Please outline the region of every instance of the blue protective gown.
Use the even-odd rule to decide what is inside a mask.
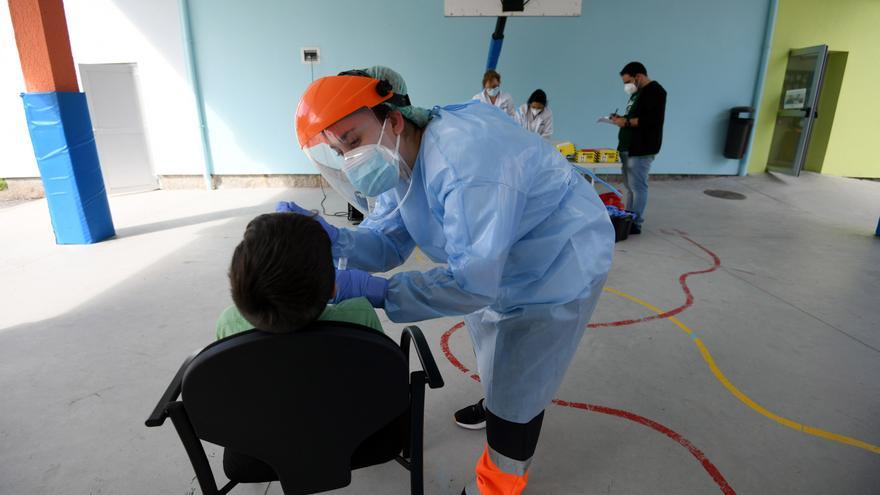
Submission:
[[[398,204],[395,190],[380,196],[377,210],[356,229],[341,229],[333,250],[334,257],[348,257],[348,267],[382,273],[403,263],[417,244],[431,260],[447,265],[424,272],[402,272],[390,277],[385,304],[386,314],[394,322],[411,322],[446,316],[466,314],[465,322],[472,337],[489,411],[510,422],[527,423],[548,405],[558,389],[600,295],[613,259],[614,232],[605,208],[592,187],[577,174],[557,150],[541,137],[522,128],[496,108],[476,102],[433,109],[431,123],[425,128],[409,194],[398,211],[388,215]]]

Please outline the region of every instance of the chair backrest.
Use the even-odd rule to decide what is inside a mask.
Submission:
[[[308,494],[342,487],[350,484],[351,456],[362,441],[405,412],[409,406],[409,372],[407,360],[398,345],[387,336],[358,325],[332,322],[317,322],[305,330],[288,334],[273,334],[251,331],[219,341],[204,349],[189,365],[182,379],[182,402],[198,437],[263,461],[275,471],[286,494]]]

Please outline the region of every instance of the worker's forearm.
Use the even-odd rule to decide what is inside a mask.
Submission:
[[[458,282],[448,267],[438,267],[425,272],[400,272],[390,278],[385,297],[384,309],[390,320],[397,323],[413,322],[442,317],[468,314],[487,306],[493,301],[493,297],[478,294],[465,290]]]
[[[398,266],[404,262],[414,248],[414,243],[405,231],[396,230],[386,233],[364,228],[340,228],[337,240],[332,246],[332,251],[334,258],[347,258],[349,267],[371,272],[383,272]]]

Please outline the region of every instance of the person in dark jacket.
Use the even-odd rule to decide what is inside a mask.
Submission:
[[[620,129],[618,149],[621,157],[624,184],[627,191],[626,209],[634,212],[636,216],[631,228],[630,234],[640,234],[644,219],[648,196],[648,178],[651,164],[661,148],[667,93],[659,83],[650,79],[643,64],[636,62],[629,62],[620,72],[625,91],[630,97],[624,116],[614,115],[612,119]]]

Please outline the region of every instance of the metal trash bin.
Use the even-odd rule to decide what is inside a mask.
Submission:
[[[735,107],[730,110],[730,117],[723,156],[729,159],[742,159],[748,145],[748,141],[754,122],[754,107]],[[749,117],[740,117],[741,113],[748,113]]]

